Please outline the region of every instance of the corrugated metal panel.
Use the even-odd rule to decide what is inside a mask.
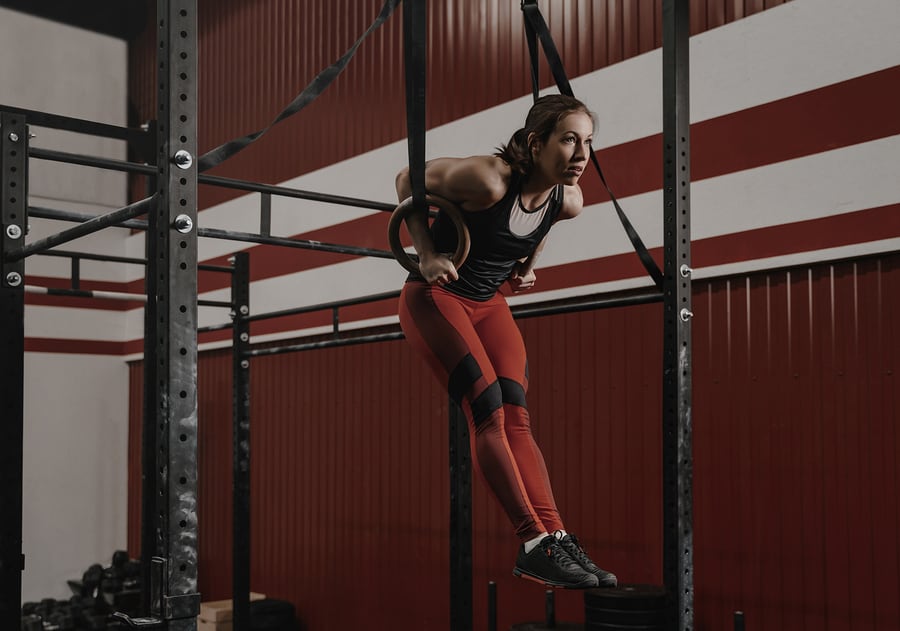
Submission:
[[[756,627],[778,629],[897,629],[900,556],[898,550],[898,404],[894,373],[900,348],[897,295],[900,290],[900,258],[895,257],[793,270],[702,284],[693,299],[700,334],[695,338],[695,411],[696,593],[699,610],[712,628],[727,628],[732,610],[748,610]]]
[[[266,126],[320,71],[340,57],[375,18],[383,0],[274,0],[252,3],[239,0],[200,0],[198,131],[201,152]],[[401,139],[406,136],[400,16],[395,15],[366,41],[346,70],[318,100],[295,117],[280,124],[278,134],[271,134],[215,170],[216,174],[275,184]],[[476,3],[453,0],[429,1],[428,126],[434,127],[530,93],[528,59],[518,0],[484,0]],[[661,46],[661,3],[657,0],[575,0],[540,4],[570,76],[578,76]],[[130,45],[129,80],[130,107],[135,124],[155,117],[156,29],[151,28]],[[700,32],[785,2],[775,0],[691,0],[692,32]],[[233,191],[201,186],[201,207],[208,207],[238,194]],[[550,73],[542,60],[543,85],[550,85]],[[143,184],[133,183],[133,195],[143,197]]]
[[[835,628],[879,631],[898,628],[900,577],[899,398],[895,382],[900,345],[900,255],[696,283],[694,299],[695,565],[697,628],[730,628],[733,610],[744,610],[754,627],[773,629]],[[292,600],[310,629],[448,629],[448,478],[446,397],[402,341],[253,359],[252,370],[252,501],[253,589]],[[661,581],[660,432],[660,316],[658,304],[521,321],[531,364],[530,404],[536,436],[545,453],[563,516],[596,556],[628,582]],[[203,354],[200,365],[200,589],[205,598],[225,598],[230,590],[230,361],[225,351]],[[543,618],[543,593],[509,574],[516,545],[505,519],[479,480],[475,482],[475,621],[485,620],[486,581],[498,581],[501,626]],[[560,619],[579,620],[582,614],[579,593],[557,593]],[[129,545],[136,551],[139,476],[131,475]],[[140,370],[132,367],[132,457],[140,408]]]

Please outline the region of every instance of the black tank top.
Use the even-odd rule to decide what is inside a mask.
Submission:
[[[558,185],[552,190],[546,201],[537,208],[529,211],[522,206],[520,197],[521,177],[515,175],[508,190],[500,201],[488,209],[477,211],[463,211],[462,215],[470,235],[471,245],[469,255],[458,271],[459,279],[444,286],[449,292],[483,302],[493,297],[497,290],[509,277],[517,261],[532,254],[535,248],[547,234],[560,213],[563,200],[563,185]],[[443,213],[439,213],[431,227],[432,236],[438,252],[451,252],[455,250],[457,237],[454,225]]]

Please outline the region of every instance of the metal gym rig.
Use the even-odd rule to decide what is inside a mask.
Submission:
[[[0,525],[0,628],[17,630],[21,624],[22,504],[25,258],[36,254],[70,257],[73,288],[53,293],[145,301],[144,481],[142,515],[142,552],[145,617],[124,620],[134,628],[195,631],[201,595],[197,592],[197,305],[229,307],[234,314],[232,325],[234,333],[235,415],[235,472],[235,630],[249,628],[249,369],[252,356],[398,338],[396,333],[253,350],[249,344],[249,322],[288,313],[250,314],[247,254],[236,254],[231,267],[197,265],[198,236],[388,258],[390,252],[277,237],[268,233],[271,194],[389,211],[392,205],[199,174],[196,157],[197,0],[157,0],[159,115],[147,128],[131,129],[0,105],[2,183],[0,253],[0,407],[3,411],[4,457],[0,459],[0,501],[5,509]],[[664,258],[662,290],[621,296],[603,296],[564,305],[534,305],[515,310],[517,318],[662,300],[664,312],[663,401],[663,576],[668,596],[667,628],[688,631],[693,628],[690,282],[690,174],[688,76],[689,3],[685,0],[663,0],[663,194]],[[118,210],[94,217],[27,206],[28,158],[52,160],[150,175],[155,183],[153,195]],[[472,611],[470,472],[464,422],[451,411],[451,629],[473,629]],[[258,192],[261,196],[260,233],[240,233],[197,226],[197,183]],[[142,155],[146,165],[28,148],[29,125],[52,127],[124,140]],[[78,289],[78,262],[87,259],[146,265],[146,295],[107,295]],[[146,260],[50,250],[56,246],[110,226],[147,229]],[[197,270],[231,273],[233,293],[231,302],[197,301]],[[24,246],[29,216],[75,221],[80,225]],[[391,297],[385,294],[293,310],[332,309],[336,315],[341,306]]]

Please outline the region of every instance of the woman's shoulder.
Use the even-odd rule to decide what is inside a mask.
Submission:
[[[583,192],[578,184],[572,185],[563,185],[563,196],[561,208],[557,219],[560,220],[570,219],[578,216],[583,209]]]
[[[443,186],[451,198],[467,210],[475,210],[489,207],[501,200],[508,190],[512,177],[512,168],[498,156],[477,155],[463,158],[449,158],[442,164],[444,173]]]

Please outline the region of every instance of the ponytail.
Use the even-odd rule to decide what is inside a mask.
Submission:
[[[520,174],[525,175],[529,173],[533,165],[531,152],[527,142],[528,133],[525,128],[520,128],[511,137],[508,143],[498,148],[493,155],[502,159],[509,164],[512,169]]]

